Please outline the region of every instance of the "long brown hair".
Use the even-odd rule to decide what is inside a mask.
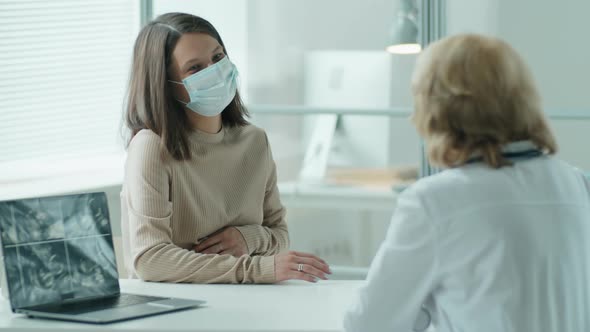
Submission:
[[[184,13],[168,13],[159,16],[142,28],[135,42],[133,54],[133,60],[129,85],[125,118],[125,123],[131,134],[127,144],[141,129],[149,129],[161,137],[163,145],[171,156],[177,160],[189,160],[191,157],[188,139],[188,134],[191,130],[187,116],[183,109],[183,105],[174,99],[172,91],[168,83],[173,50],[181,36],[186,33],[204,33],[216,39],[223,48],[227,57],[226,48],[219,34],[212,24],[200,17]],[[249,124],[246,119],[248,113],[241,100],[240,96],[237,91],[235,97],[223,111],[221,115],[223,127],[243,126]]]

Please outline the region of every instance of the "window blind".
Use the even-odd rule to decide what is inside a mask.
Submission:
[[[12,164],[16,161],[31,162],[38,160],[62,160],[66,158],[79,158],[123,152],[123,145],[119,135],[134,38],[138,30],[139,8],[136,0],[0,0],[0,165]]]

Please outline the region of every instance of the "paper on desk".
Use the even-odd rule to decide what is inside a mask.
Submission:
[[[324,181],[329,184],[353,186],[373,188],[384,189],[394,189],[400,187],[405,188],[417,180],[419,171],[417,166],[403,166],[405,167],[387,168],[333,168],[328,170]]]

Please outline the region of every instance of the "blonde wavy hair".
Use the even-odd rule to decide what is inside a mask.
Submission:
[[[504,41],[486,36],[466,34],[449,37],[441,40],[428,47],[419,58],[412,79],[412,91],[414,96],[415,110],[412,119],[418,131],[425,138],[430,162],[438,166],[449,167],[460,166],[475,155],[480,155],[485,163],[494,168],[512,164],[502,156],[502,147],[507,143],[525,140],[530,140],[545,153],[554,154],[557,150],[556,142],[541,109],[541,101],[531,75],[525,63],[513,48]]]

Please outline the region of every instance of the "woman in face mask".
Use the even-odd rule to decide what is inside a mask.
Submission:
[[[539,97],[526,65],[512,47],[498,39],[476,35],[460,35],[446,38],[428,47],[418,58],[412,84],[415,108],[413,120],[428,149],[428,157],[432,163],[447,169],[440,173],[420,180],[401,194],[388,233],[371,266],[367,281],[345,319],[345,331],[410,331],[423,329],[431,316],[436,332],[459,331],[500,332],[507,331],[557,331],[561,332],[590,331],[590,184],[580,171],[554,157],[557,145],[543,114]]]
[[[216,29],[206,19],[183,13],[170,13],[159,16],[142,29],[135,44],[125,124],[131,132],[122,193],[121,192],[123,237],[126,267],[131,277],[138,277],[150,281],[209,283],[270,283],[291,279],[313,281],[326,278],[330,268],[323,260],[310,254],[287,251],[289,240],[284,208],[281,204],[277,187],[277,175],[266,133],[246,121],[247,112],[241,101],[237,88],[238,71],[232,62]]]

